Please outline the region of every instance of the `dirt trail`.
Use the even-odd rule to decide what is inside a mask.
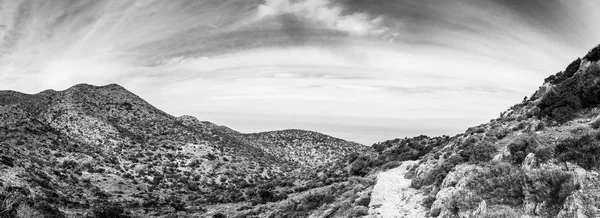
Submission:
[[[412,188],[410,188],[411,180],[409,179],[405,179],[404,176],[408,168],[417,163],[417,161],[405,161],[399,167],[383,172],[379,174],[371,196],[371,201],[369,207],[369,218],[392,218],[409,217],[413,218],[425,217],[426,210],[419,204],[425,197],[420,191]]]

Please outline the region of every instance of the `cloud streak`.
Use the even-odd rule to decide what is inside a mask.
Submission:
[[[291,14],[301,19],[320,24],[324,27],[354,35],[363,36],[373,35],[377,36],[385,33],[388,29],[382,26],[383,16],[373,16],[366,13],[356,12],[348,13],[344,13],[345,9],[342,5],[326,0],[304,0],[300,1],[284,0],[266,0],[266,2],[258,6],[257,15],[258,20],[287,14]]]

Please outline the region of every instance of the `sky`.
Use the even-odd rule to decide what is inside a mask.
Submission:
[[[244,132],[254,132],[282,129],[306,129],[369,145],[384,140],[422,135],[454,135],[474,126],[498,117],[500,113],[533,93],[542,83],[544,78],[562,70],[572,61],[600,43],[600,1],[588,0],[323,0],[54,0],[0,0],[0,90],[15,90],[32,94],[48,89],[63,90],[80,83],[99,85],[114,83],[120,84],[162,110],[175,116],[190,115]]]

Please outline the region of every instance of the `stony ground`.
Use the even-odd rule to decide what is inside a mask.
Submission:
[[[411,217],[425,217],[426,210],[419,204],[425,197],[420,191],[410,187],[411,180],[403,177],[411,166],[417,163],[417,161],[405,161],[399,167],[383,172],[378,175],[377,182],[371,195],[371,201],[369,205],[369,215],[366,217],[377,218],[388,218]]]

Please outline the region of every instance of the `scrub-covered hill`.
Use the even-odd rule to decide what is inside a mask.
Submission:
[[[242,134],[226,127],[200,121],[190,116],[174,117],[154,107],[119,85],[96,86],[81,84],[63,91],[50,90],[31,95],[10,91],[0,91],[0,200],[0,217],[21,217],[102,216],[110,213],[132,216],[165,216],[174,214],[208,216],[210,212],[227,214],[232,212],[214,205],[244,203],[251,207],[285,199],[295,193],[337,182],[345,181],[350,174],[345,168],[345,157],[352,153],[365,151],[368,147],[310,131],[294,130],[252,134]]]

